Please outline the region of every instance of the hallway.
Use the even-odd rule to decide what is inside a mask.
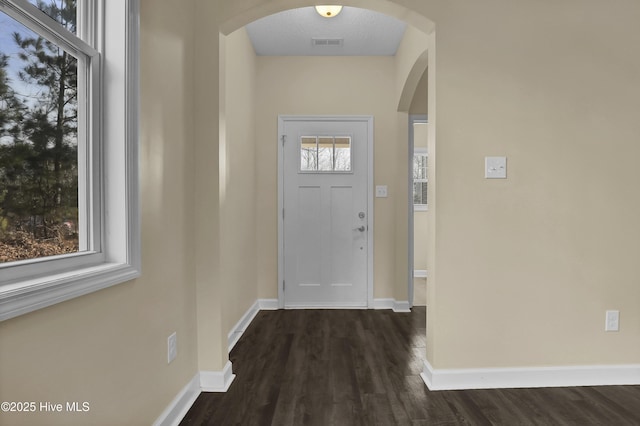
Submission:
[[[420,377],[425,348],[425,307],[417,307],[409,314],[401,314],[386,310],[294,310],[260,311],[230,355],[236,378],[227,393],[202,393],[183,420],[181,425],[433,425],[619,425],[640,423],[640,387],[636,386],[450,391],[430,392]]]

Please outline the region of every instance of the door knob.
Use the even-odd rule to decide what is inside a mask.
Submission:
[[[357,228],[355,228],[353,229],[361,232],[364,232],[366,228],[365,227],[364,225],[361,226]]]

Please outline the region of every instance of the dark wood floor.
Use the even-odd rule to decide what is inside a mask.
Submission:
[[[608,425],[640,425],[640,386],[585,387],[571,388],[480,390],[429,392],[420,377],[425,346],[425,308],[416,308],[409,314],[369,310],[319,310],[261,311],[230,354],[236,378],[227,393],[202,393],[180,425],[385,425]]]

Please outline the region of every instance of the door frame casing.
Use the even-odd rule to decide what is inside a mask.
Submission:
[[[320,122],[365,122],[367,126],[367,210],[367,281],[367,308],[373,308],[374,304],[373,294],[374,282],[373,264],[374,244],[374,199],[373,194],[374,172],[374,117],[370,115],[342,115],[338,116],[328,115],[278,115],[278,136],[277,140],[278,152],[278,278],[278,308],[283,310],[285,306],[284,289],[284,189],[284,139],[285,122],[315,121]]]

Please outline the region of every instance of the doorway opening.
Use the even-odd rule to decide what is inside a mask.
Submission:
[[[428,225],[428,158],[428,124],[426,115],[410,115],[409,122],[409,222],[409,288],[408,293],[411,306],[426,306],[426,298],[428,245],[427,241]]]
[[[405,311],[411,307],[407,290],[408,271],[407,180],[407,123],[410,104],[427,64],[427,50],[433,46],[433,24],[420,15],[388,1],[379,11],[408,23],[402,48],[396,56],[272,56],[256,54],[247,31],[234,31],[251,22],[284,9],[284,3],[267,11],[257,8],[240,14],[221,26],[220,47],[221,68],[220,143],[220,163],[221,247],[225,247],[221,267],[222,282],[237,282],[240,275],[242,283],[225,291],[241,305],[249,306],[256,298],[277,300],[279,307],[285,307],[285,299],[281,293],[289,284],[284,277],[285,268],[278,259],[284,255],[275,224],[282,219],[282,209],[276,195],[281,181],[276,163],[281,142],[275,143],[277,118],[279,114],[330,115],[370,114],[375,117],[376,145],[367,153],[375,158],[375,187],[380,186],[384,194],[375,199],[374,185],[370,182],[367,196],[373,205],[366,214],[370,221],[375,209],[377,223],[369,222],[367,231],[376,235],[375,260],[368,245],[373,243],[373,237],[367,239],[368,259],[366,307],[383,308]],[[241,315],[241,309],[234,306],[228,306],[230,322]],[[347,8],[336,19],[349,17]],[[238,223],[243,233],[242,238],[237,237]],[[375,275],[375,290],[372,284]]]

